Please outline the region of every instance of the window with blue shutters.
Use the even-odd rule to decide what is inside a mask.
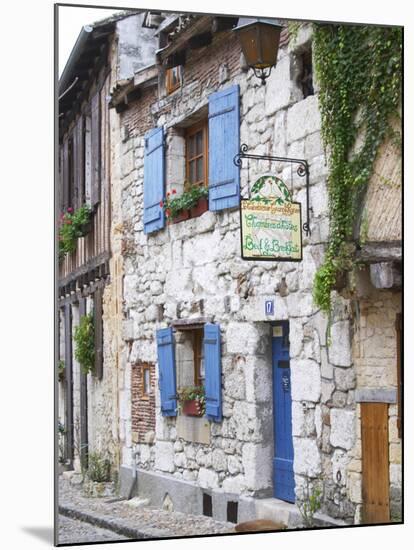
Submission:
[[[239,85],[234,85],[226,89],[212,94],[209,99],[209,209],[215,211],[239,206],[240,200],[240,168],[234,164],[233,160],[235,155],[239,153],[240,143],[240,122]]]
[[[148,234],[163,228],[165,224],[164,211],[160,203],[164,200],[165,176],[164,134],[163,127],[151,129],[145,136],[144,169],[144,210],[143,215],[144,233]]]
[[[159,329],[156,334],[158,355],[159,379],[159,385],[161,401],[161,413],[165,416],[176,416],[177,412],[176,387],[176,380],[175,357],[173,332],[172,328]]]
[[[206,401],[206,415],[208,419],[217,422],[222,420],[221,362],[220,329],[219,325],[205,323],[204,328],[178,330],[175,339],[172,328],[157,330],[158,361],[159,369],[159,384],[161,400],[161,411],[164,416],[175,416],[177,408],[177,388],[182,389],[187,386],[204,385]],[[197,358],[200,363],[196,369]],[[200,338],[193,337],[199,333]]]

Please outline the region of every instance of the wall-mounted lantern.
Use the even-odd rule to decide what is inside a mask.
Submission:
[[[279,46],[280,34],[283,27],[279,24],[270,19],[262,19],[240,18],[237,26],[233,30],[238,36],[247,65],[254,70],[255,76],[261,79],[263,84],[270,75],[272,67],[276,65],[277,55]]]

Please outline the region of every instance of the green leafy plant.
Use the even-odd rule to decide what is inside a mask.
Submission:
[[[182,195],[174,198],[170,198],[172,195],[176,195],[176,190],[172,189],[171,194],[169,191],[165,200],[160,202],[160,206],[163,207],[167,219],[175,219],[184,211],[196,206],[200,199],[208,197],[208,188],[204,186],[195,186],[197,185],[190,186],[185,183],[184,187],[187,188]]]
[[[339,277],[353,266],[354,249],[350,244],[352,240],[355,220],[373,170],[373,166],[379,147],[387,137],[398,143],[398,135],[392,127],[393,121],[398,120],[401,99],[402,51],[402,29],[395,27],[361,26],[326,24],[314,23],[313,53],[319,88],[319,103],[321,114],[323,142],[329,159],[328,191],[330,224],[328,244],[324,262],[315,275],[313,296],[315,304],[328,314],[331,309],[331,293]]]
[[[82,372],[86,374],[93,372],[94,368],[95,360],[94,326],[93,313],[92,312],[86,315],[80,317],[79,325],[74,329],[75,352],[75,356],[81,367]]]
[[[203,386],[184,386],[178,390],[177,394],[179,403],[179,411],[181,411],[184,403],[190,401],[196,401],[200,414],[203,415],[205,414],[205,391]]]
[[[308,479],[306,479],[306,488],[303,488],[303,492],[302,499],[297,502],[297,505],[301,515],[305,527],[314,527],[314,516],[320,509],[322,505],[322,491],[319,487],[311,486],[310,488]]]
[[[92,213],[89,205],[85,204],[75,211],[70,206],[66,213],[61,214],[59,234],[59,254],[60,258],[64,257],[67,254],[73,252],[76,248],[77,239],[84,236],[88,231]]]
[[[65,363],[63,360],[59,360],[58,365],[58,378],[59,382],[63,382],[65,379]]]
[[[90,452],[88,455],[88,463],[87,476],[91,481],[98,482],[110,482],[110,461],[97,452]]]

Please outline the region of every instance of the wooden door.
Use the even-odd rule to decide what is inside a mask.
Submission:
[[[292,414],[291,390],[290,377],[289,336],[289,322],[282,322],[277,326],[273,327],[272,349],[273,365],[273,390],[274,424],[274,456],[273,465],[274,497],[290,502],[295,502],[293,463]]]
[[[384,523],[390,521],[389,497],[389,477],[388,424],[388,403],[361,403],[362,453],[362,485],[363,507],[363,523]]]

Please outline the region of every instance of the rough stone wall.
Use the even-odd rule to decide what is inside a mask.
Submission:
[[[371,287],[370,293],[359,301],[359,312],[355,319],[355,336],[353,344],[353,354],[355,365],[357,389],[397,390],[397,337],[395,325],[397,314],[401,313],[401,293],[375,289]],[[397,426],[398,408],[397,404],[390,404],[388,408],[389,420],[388,429],[389,443],[390,510],[392,519],[401,519],[402,515],[401,508],[402,504],[401,500],[402,482],[401,458],[402,448]],[[358,435],[350,455],[352,459],[348,465],[350,481],[350,492],[352,500],[357,504],[362,504],[362,487],[361,434],[358,428]],[[358,403],[357,408],[358,417],[360,420],[360,407]]]
[[[222,352],[223,422],[200,427],[209,444],[191,441],[179,436],[179,419],[162,417],[159,408],[159,394],[156,390],[156,433],[154,442],[134,445],[128,432],[131,415],[130,394],[121,392],[121,421],[126,431],[123,447],[123,464],[131,465],[135,460],[140,467],[170,474],[177,478],[192,481],[206,489],[219,489],[231,493],[259,496],[272,496],[273,423],[271,341],[270,320],[289,320],[293,411],[294,468],[298,498],[308,479],[317,484],[320,477],[325,487],[325,511],[336,517],[353,521],[355,505],[350,500],[346,471],[341,467],[355,441],[356,424],[351,346],[350,309],[347,301],[337,296],[329,349],[326,340],[327,321],[313,306],[312,285],[315,272],[322,261],[328,226],[326,183],[327,168],[320,137],[320,120],[317,95],[304,98],[295,80],[295,49],[304,48],[310,39],[309,29],[300,32],[295,46],[281,48],[277,64],[264,88],[251,72],[242,72],[238,48],[228,46],[225,33],[204,51],[200,51],[196,66],[186,63],[184,89],[151,105],[152,126],[164,124],[170,128],[206,106],[209,94],[237,82],[241,86],[241,143],[248,143],[249,152],[308,159],[310,171],[311,236],[303,238],[303,259],[301,263],[279,262],[247,262],[240,259],[239,211],[206,212],[201,217],[168,226],[154,234],[144,235],[142,221],[143,199],[143,138],[149,118],[145,111],[146,105],[138,101],[127,113],[128,134],[123,145],[122,168],[122,211],[124,223],[125,276],[123,293],[126,319],[123,332],[130,349],[124,353],[125,375],[136,361],[157,362],[155,331],[178,318],[209,317],[221,326]],[[289,165],[245,162],[241,171],[242,195],[246,196],[249,186],[262,171],[276,171],[292,190],[293,200],[301,202],[305,213],[306,197],[305,181]],[[274,299],[275,317],[265,317],[264,299]],[[228,72],[221,70],[219,60],[228,64]],[[225,55],[230,51],[235,62],[227,62]],[[193,69],[198,80],[191,81]],[[344,475],[335,475],[340,467]],[[200,69],[205,59],[205,71]]]

